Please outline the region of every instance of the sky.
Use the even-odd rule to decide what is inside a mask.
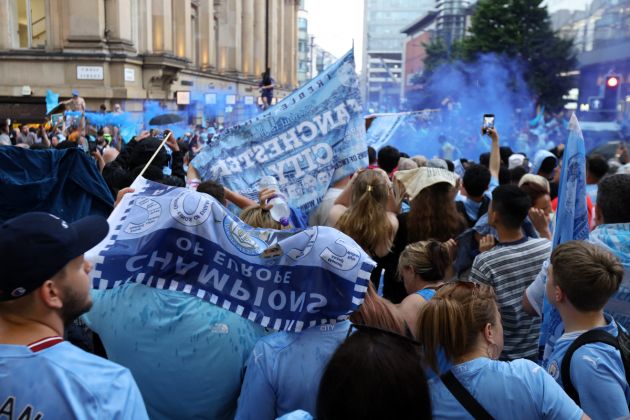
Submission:
[[[356,68],[359,72],[362,67],[363,19],[363,0],[305,0],[305,7],[307,11],[309,33],[315,37],[314,43],[336,56],[340,57],[351,49],[353,40],[354,40]]]
[[[364,0],[305,0],[305,7],[307,11],[309,33],[315,37],[314,42],[337,57],[341,56],[350,49],[354,39],[356,69],[360,71],[362,66],[363,20],[363,12]],[[560,9],[583,10],[592,0],[547,0],[545,1],[551,13]]]

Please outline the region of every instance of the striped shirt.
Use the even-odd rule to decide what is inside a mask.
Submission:
[[[499,308],[501,314],[504,333],[504,348],[500,358],[510,360],[518,358],[536,358],[538,351],[538,342],[540,331],[541,318],[531,316],[524,312],[522,305],[523,294],[528,286],[533,282],[540,270],[544,261],[548,259],[551,251],[551,243],[546,239],[525,238],[518,241],[501,244],[489,251],[480,254],[475,258],[470,275],[470,280],[487,284],[493,287],[495,291]]]

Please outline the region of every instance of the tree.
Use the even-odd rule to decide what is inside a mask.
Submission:
[[[471,22],[470,35],[460,42],[453,45],[451,50],[456,52],[446,59],[463,59],[467,61],[474,61],[479,54],[486,53],[504,54],[523,63],[524,78],[533,93],[538,96],[540,104],[552,109],[562,106],[562,96],[571,88],[569,79],[560,75],[576,68],[576,57],[573,47],[573,41],[560,38],[552,29],[547,9],[541,5],[543,0],[479,0]],[[427,48],[428,57],[425,66],[434,70],[445,61],[445,47],[439,42],[432,42],[431,48]]]

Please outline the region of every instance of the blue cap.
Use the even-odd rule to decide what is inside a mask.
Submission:
[[[74,96],[79,96],[79,91],[77,89],[73,89],[72,94]]]
[[[50,279],[67,265],[73,259],[80,256],[103,240],[109,231],[107,220],[100,216],[89,216],[72,223],[68,223],[51,214],[42,212],[30,212],[9,220],[0,226],[0,266],[2,270],[0,277],[0,302],[19,298],[28,294],[40,287],[46,280]]]

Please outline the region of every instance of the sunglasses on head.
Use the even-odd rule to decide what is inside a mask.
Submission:
[[[351,335],[355,330],[370,334],[377,334],[381,333],[397,339],[402,340],[409,344],[416,346],[421,346],[420,342],[416,341],[408,326],[405,321],[405,336],[398,333],[388,330],[377,327],[370,326],[363,324],[357,324],[353,323],[351,324],[347,334],[346,339],[351,336]]]

